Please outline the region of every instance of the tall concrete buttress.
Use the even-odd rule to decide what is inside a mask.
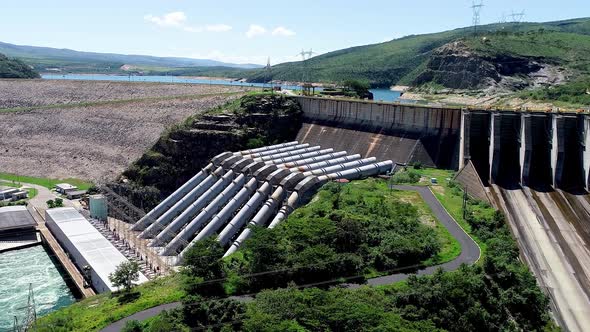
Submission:
[[[552,114],[551,117],[551,172],[552,186],[556,188],[557,182],[557,176],[558,160],[560,156],[560,150],[558,138],[558,120],[561,116],[556,114]],[[561,157],[563,160],[563,150],[562,148]]]
[[[489,179],[490,183],[493,183],[497,175],[499,170],[500,152],[500,138],[501,130],[500,126],[501,120],[501,114],[498,112],[492,112],[490,119],[490,155],[489,153],[490,160],[489,162],[490,166],[490,170]]]
[[[585,187],[587,191],[590,191],[590,116],[584,115],[583,117],[582,115],[584,142],[583,159],[584,175]]]
[[[523,186],[529,184],[530,180],[529,176],[530,174],[532,154],[533,152],[532,129],[532,116],[529,114],[521,114],[521,129],[520,136],[521,134],[520,157],[520,163],[521,167],[520,182]]]
[[[471,113],[467,110],[462,110],[461,115],[461,121],[459,145],[459,169],[463,169],[466,162],[466,160],[470,159],[470,135]]]

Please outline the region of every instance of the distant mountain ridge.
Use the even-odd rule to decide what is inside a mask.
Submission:
[[[126,65],[132,67],[136,67],[140,70],[144,69],[196,67],[221,67],[245,69],[261,68],[261,65],[251,64],[236,64],[206,59],[198,59],[175,57],[160,57],[141,55],[129,55],[110,53],[85,52],[68,49],[60,49],[56,48],[18,45],[2,42],[0,42],[0,52],[10,57],[16,57],[33,66],[40,71],[44,71],[50,69],[62,69],[65,71],[84,71],[84,67],[90,71],[106,71],[111,70],[116,71],[122,66]]]

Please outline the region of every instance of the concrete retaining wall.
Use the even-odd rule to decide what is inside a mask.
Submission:
[[[425,165],[457,169],[459,165],[459,133],[461,126],[461,110],[450,108],[436,108],[413,105],[402,105],[396,104],[308,97],[295,97],[303,109],[305,123],[298,136],[298,140],[312,144],[328,145],[346,150],[352,153],[361,153],[364,157],[374,156],[382,160],[390,159],[400,163],[419,162]],[[332,146],[335,142],[339,146]]]

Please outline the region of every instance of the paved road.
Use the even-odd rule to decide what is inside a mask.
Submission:
[[[55,193],[51,191],[46,187],[34,184],[25,183],[21,183],[22,186],[28,188],[35,188],[38,192],[36,196],[28,201],[29,203],[35,207],[41,214],[44,214],[44,211],[48,208],[46,203],[48,200],[52,200],[59,197]],[[61,198],[63,199],[63,203],[65,207],[77,207],[74,202],[65,198]]]
[[[438,265],[424,268],[413,272],[412,274],[425,275],[431,274],[440,268],[449,271],[455,270],[462,264],[472,264],[478,261],[481,255],[480,248],[474,241],[456,222],[448,213],[432,193],[429,187],[423,186],[409,186],[395,185],[393,189],[412,191],[417,191],[430,208],[437,219],[446,227],[453,237],[457,239],[461,246],[461,254],[452,261]],[[104,328],[99,332],[119,332],[128,320],[144,320],[157,315],[163,311],[172,309],[181,306],[180,302],[165,304],[142,311],[118,321]],[[374,278],[367,280],[367,284],[372,286],[389,284],[407,279],[411,274],[407,273],[398,273],[396,274]],[[349,288],[357,288],[363,286],[360,284],[344,284]],[[242,301],[249,301],[252,297],[235,297],[233,298]]]
[[[416,191],[420,194],[422,198],[430,208],[435,216],[445,227],[460,244],[461,248],[461,254],[453,260],[442,264],[421,269],[410,274],[401,273],[369,279],[366,284],[373,285],[384,285],[389,284],[407,279],[411,274],[424,275],[432,274],[440,268],[449,271],[455,270],[459,268],[461,264],[472,264],[478,261],[481,255],[480,247],[475,242],[457,223],[448,213],[446,210],[436,198],[428,186],[409,186],[395,185],[393,189],[412,191]]]

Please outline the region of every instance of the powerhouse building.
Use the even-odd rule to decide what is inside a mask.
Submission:
[[[69,207],[46,210],[46,222],[47,226],[62,246],[68,253],[73,261],[82,272],[85,266],[90,266],[90,277],[93,288],[99,293],[109,291],[115,291],[118,289],[112,285],[108,278],[109,274],[113,273],[119,264],[128,261],[126,257],[120,252],[94,227],[76,209]],[[142,283],[149,280],[140,272],[138,283]]]

